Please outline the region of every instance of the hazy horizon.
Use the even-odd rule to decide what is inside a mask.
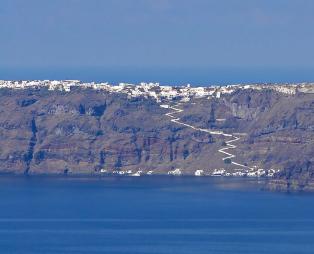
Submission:
[[[198,85],[217,85],[241,83],[289,83],[314,82],[314,71],[310,69],[306,70],[290,69],[263,69],[221,68],[203,69],[181,68],[118,68],[62,68],[50,68],[16,68],[6,69],[0,68],[0,79],[7,80],[37,80],[35,79],[61,80],[72,79],[84,81],[107,82],[115,83],[124,82],[136,83],[143,82],[158,82],[162,84],[166,84],[181,85],[185,84]]]
[[[27,1],[17,0],[2,0],[0,11],[0,32],[2,36],[0,43],[0,79],[75,78],[85,80],[106,80],[114,82],[123,81],[133,82],[138,81],[155,81],[165,83],[198,83],[202,84],[215,83],[260,82],[298,82],[314,80],[314,52],[312,48],[314,44],[314,17],[312,13],[314,2],[309,0],[269,1],[245,0],[241,1],[221,0],[197,0],[193,1],[183,0],[140,0],[136,1],[128,0],[119,1],[109,0],[104,1],[60,0],[49,1],[31,0]]]

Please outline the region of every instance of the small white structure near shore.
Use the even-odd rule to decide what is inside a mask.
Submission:
[[[196,176],[200,176],[204,175],[204,171],[202,170],[196,170],[194,174]]]
[[[170,171],[168,171],[168,175],[181,175],[182,173],[180,169],[178,167],[177,169]]]

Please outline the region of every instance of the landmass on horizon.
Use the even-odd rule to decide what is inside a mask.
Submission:
[[[135,84],[121,83],[115,86],[108,83],[81,82],[77,80],[35,80],[31,81],[0,81],[0,169],[2,173],[26,174],[121,175],[139,176],[144,175],[177,175],[266,177],[271,179],[270,187],[282,189],[312,189],[314,151],[313,147],[314,129],[314,83],[268,84],[243,84],[220,86],[194,87],[188,86],[164,86],[157,83],[145,83]]]

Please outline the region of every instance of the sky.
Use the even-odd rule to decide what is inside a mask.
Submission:
[[[314,81],[314,1],[308,0],[94,0],[0,0],[0,79],[39,78],[58,78],[107,79],[115,80],[128,79],[137,81],[147,79],[168,82],[240,82],[261,81]]]

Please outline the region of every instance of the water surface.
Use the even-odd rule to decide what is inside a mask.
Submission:
[[[310,194],[289,194],[260,191],[260,186],[250,180],[225,178],[171,177],[73,178],[51,177],[11,177],[1,176],[0,181],[0,253],[117,253],[181,253],[216,253],[220,254],[233,253],[314,253],[314,197]]]

